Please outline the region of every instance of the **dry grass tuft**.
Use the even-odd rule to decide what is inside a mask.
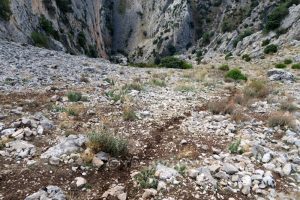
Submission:
[[[282,112],[274,112],[270,114],[268,121],[269,126],[272,127],[278,127],[276,126],[291,128],[293,129],[295,126],[293,116],[292,118],[291,114]]]

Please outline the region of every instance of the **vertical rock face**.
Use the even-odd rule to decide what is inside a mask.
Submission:
[[[211,56],[215,51],[226,52],[230,51],[238,54],[244,51],[256,41],[260,42],[266,37],[260,32],[265,26],[268,14],[282,1],[232,0],[224,1],[214,0],[85,0],[10,0],[10,7],[11,13],[10,17],[0,17],[0,38],[21,42],[37,43],[31,35],[36,32],[47,36],[47,46],[45,42],[41,45],[51,49],[62,50],[75,54],[86,54],[93,57],[98,56],[106,58],[113,54],[120,53],[127,56],[132,62],[141,62],[176,53],[193,52],[201,50]],[[299,39],[299,5],[291,5],[289,15],[282,22],[280,28],[282,35],[282,39]]]
[[[146,59],[159,53],[165,54],[175,48],[179,50],[183,49],[194,41],[194,32],[191,28],[192,16],[187,1],[177,0],[154,0],[150,1],[146,0],[135,0],[131,1],[127,0],[116,0],[114,4],[114,21],[113,52],[124,52],[134,59]]]
[[[96,48],[100,57],[107,57],[107,47],[111,42],[110,33],[106,27],[110,20],[106,15],[107,6],[109,5],[107,0],[74,0],[70,1],[66,0],[60,0],[56,1],[48,0],[11,0],[10,5],[12,14],[9,21],[0,20],[0,38],[2,38],[19,42],[33,42],[31,36],[32,32],[37,31],[49,35],[45,30],[41,30],[40,23],[42,15],[50,22],[59,35],[59,39],[54,40],[53,37],[49,37],[49,45],[51,49],[61,50],[65,49],[70,52],[76,54],[88,52],[92,48]],[[80,35],[84,37],[82,45],[78,44],[78,39]],[[61,5],[56,2],[63,2]]]

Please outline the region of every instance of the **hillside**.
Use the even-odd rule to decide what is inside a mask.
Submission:
[[[300,195],[300,10],[299,0],[252,1],[248,0],[159,0],[0,0],[0,199],[7,200],[151,200],[207,200],[275,200],[279,199],[296,200]]]

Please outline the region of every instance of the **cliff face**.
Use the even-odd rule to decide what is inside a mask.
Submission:
[[[127,56],[133,62],[142,62],[160,56],[171,55],[175,53],[195,52],[200,50],[211,55],[214,51],[225,52],[232,51],[239,53],[246,50],[243,39],[260,32],[259,36],[249,41],[253,43],[257,38],[261,39],[266,36],[261,33],[265,26],[267,16],[282,1],[232,0],[221,1],[217,0],[10,0],[11,15],[7,20],[0,19],[0,37],[19,42],[37,43],[43,47],[44,43],[40,44],[32,34],[36,32],[47,36],[47,48],[58,50],[65,50],[74,54],[79,54],[83,53],[92,56],[100,56],[106,58],[113,54],[120,53]],[[299,5],[290,8],[290,13],[285,21],[281,25],[281,34],[292,40],[299,37]],[[298,0],[290,0],[295,4],[299,4]],[[276,36],[269,34],[269,39]]]

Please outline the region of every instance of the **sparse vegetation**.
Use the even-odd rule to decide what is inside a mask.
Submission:
[[[44,15],[42,15],[39,20],[40,26],[40,28],[44,30],[47,34],[53,36],[54,39],[58,40],[60,39],[59,36],[58,30],[57,32],[53,27],[53,26],[52,22],[46,19]]]
[[[69,92],[67,95],[69,101],[72,102],[77,102],[83,100],[83,97],[81,93],[79,92]]]
[[[227,78],[229,78],[235,80],[245,80],[246,82],[247,78],[246,75],[242,74],[241,70],[237,69],[239,68],[234,68],[236,69],[233,69],[227,72],[225,76]]]
[[[191,69],[192,67],[192,65],[188,63],[187,62],[175,57],[171,57],[173,56],[169,57],[166,57],[161,59],[161,60],[160,66],[163,67],[170,68],[187,69]]]
[[[245,53],[242,57],[242,59],[246,61],[246,62],[250,62],[251,60],[251,59],[250,55],[246,54]]]
[[[286,64],[282,63],[279,63],[275,64],[275,67],[281,69],[286,68],[288,66]]]
[[[230,52],[225,55],[225,60],[228,60],[233,58],[233,54]]]
[[[123,119],[126,121],[134,121],[138,118],[132,106],[130,106],[126,105],[123,109]]]
[[[293,64],[291,68],[294,69],[300,69],[300,63],[296,63],[298,64]]]
[[[293,63],[292,59],[285,59],[284,62],[284,64],[288,65]]]
[[[35,46],[47,48],[49,47],[49,38],[45,35],[39,32],[32,32],[31,37]]]
[[[294,120],[292,116],[288,113],[278,112],[274,112],[276,113],[271,113],[268,120],[268,123],[270,127],[274,127],[278,126],[283,127],[294,128]]]
[[[138,174],[134,177],[137,182],[141,188],[152,188],[156,189],[158,184],[158,181],[156,177],[155,176],[155,168],[153,167],[149,167],[144,169]]]
[[[150,82],[151,84],[157,86],[161,87],[165,87],[166,85],[165,81],[161,79],[157,78],[153,78]]]
[[[218,68],[222,71],[229,71],[230,68],[229,68],[228,64],[224,64],[222,65]]]
[[[265,47],[264,52],[265,54],[269,54],[276,53],[278,50],[278,46],[273,44],[269,44],[269,45]]]
[[[56,3],[61,12],[66,13],[71,12],[73,11],[71,5],[72,5],[72,1],[70,0],[56,0]]]
[[[10,7],[10,0],[1,0],[0,3],[0,18],[1,18],[6,21],[8,21],[9,20],[12,13]]]
[[[267,81],[259,80],[255,80],[257,79],[253,80],[244,88],[243,93],[245,98],[265,98],[270,92],[270,90],[266,82]]]
[[[282,111],[294,112],[300,109],[292,102],[290,101],[283,101],[282,103],[281,101],[280,108]]]
[[[271,40],[269,39],[264,40],[262,41],[262,45],[263,47],[269,45]]]
[[[239,139],[235,141],[230,144],[229,149],[230,153],[233,154],[243,154],[243,150],[240,146],[241,142],[241,139]]]
[[[113,156],[125,156],[128,152],[128,144],[126,140],[116,137],[115,137],[110,133],[106,130],[102,129],[101,132],[95,132],[88,134],[88,141],[87,146],[90,148],[95,152],[103,151],[108,153],[112,155]]]
[[[207,106],[209,111],[213,114],[230,114],[234,112],[235,108],[234,102],[230,101],[229,103],[228,99],[220,99],[222,100],[218,100],[209,102]]]

